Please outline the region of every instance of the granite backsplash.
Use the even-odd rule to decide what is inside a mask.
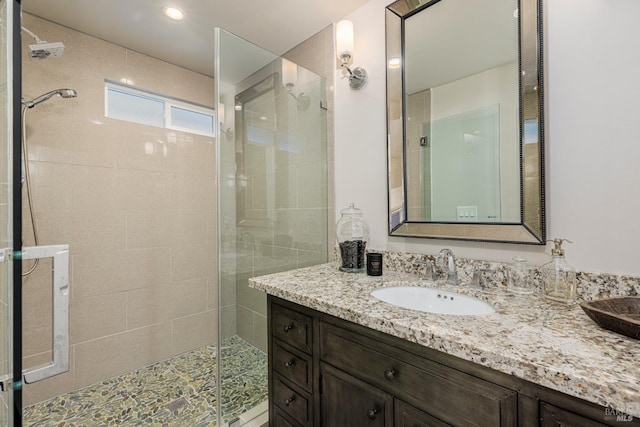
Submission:
[[[576,292],[578,300],[591,300],[610,297],[635,296],[640,296],[640,277],[625,276],[612,274],[577,272],[577,281]],[[490,272],[484,274],[485,283],[487,287],[507,287],[507,269],[510,263],[488,261],[460,258],[456,258],[456,263],[459,279],[464,283],[469,283],[475,270],[484,269]],[[400,252],[373,250],[367,252],[377,252],[383,254],[383,265],[384,269],[423,275],[425,271],[425,265],[416,264],[416,261],[432,261],[435,266],[436,256],[432,255],[406,253]],[[533,282],[538,292],[541,288],[540,266],[530,266]]]

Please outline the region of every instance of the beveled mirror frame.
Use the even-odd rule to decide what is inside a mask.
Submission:
[[[407,220],[407,177],[405,165],[406,148],[404,143],[406,126],[404,84],[404,31],[405,19],[443,0],[432,0],[422,5],[418,0],[398,0],[386,7],[387,109],[388,180],[388,217],[389,235],[393,236],[543,245],[546,239],[544,169],[544,142],[542,28],[542,0],[519,0],[518,26],[519,32],[519,85],[520,121],[519,125],[520,145],[520,223],[484,223],[424,222]],[[524,122],[537,125],[537,143],[531,144],[531,148],[523,150]],[[396,68],[389,67],[391,58],[401,58],[401,66]]]

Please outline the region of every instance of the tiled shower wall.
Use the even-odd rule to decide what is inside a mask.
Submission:
[[[29,110],[26,121],[34,204],[41,245],[69,244],[71,261],[70,340],[70,372],[24,387],[26,405],[215,342],[217,326],[216,203],[216,150],[213,138],[104,118],[104,80],[109,79],[200,104],[214,106],[213,79],[26,14],[23,24],[43,39],[62,42],[67,46],[61,59],[32,60],[27,57],[29,38],[23,40],[23,98],[30,99],[54,89],[70,87],[78,91],[78,99],[54,98]],[[24,279],[24,365],[29,368],[50,359],[50,263],[43,261],[34,274]],[[27,210],[23,209],[25,246],[34,244]]]

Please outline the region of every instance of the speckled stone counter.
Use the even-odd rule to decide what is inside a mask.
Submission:
[[[337,264],[325,264],[251,279],[250,286],[280,298],[467,360],[630,415],[640,417],[640,341],[602,329],[586,316],[578,305],[566,306],[546,301],[535,295],[513,295],[501,290],[494,290],[491,294],[461,286],[436,284],[440,288],[478,297],[491,303],[496,309],[496,313],[479,316],[459,316],[439,315],[400,308],[378,300],[369,294],[375,288],[404,285],[437,286],[431,282],[420,281],[419,276],[387,270],[379,277],[339,272]]]

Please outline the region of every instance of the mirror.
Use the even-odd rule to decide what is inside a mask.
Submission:
[[[487,0],[479,3],[462,0],[399,0],[386,7],[389,235],[396,236],[538,244],[545,244],[544,201],[544,169],[541,4],[538,0]]]

